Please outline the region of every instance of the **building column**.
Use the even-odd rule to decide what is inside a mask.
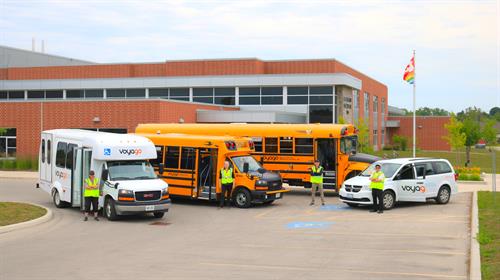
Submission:
[[[239,106],[239,87],[235,87],[235,106]]]

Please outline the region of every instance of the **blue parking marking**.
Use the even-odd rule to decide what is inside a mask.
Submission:
[[[351,207],[350,207],[346,205],[342,205],[332,204],[330,205],[324,205],[320,207],[320,210],[325,211],[339,211],[352,210]]]
[[[287,228],[290,229],[312,228],[315,229],[322,228],[326,228],[330,227],[333,223],[334,222],[292,222],[287,224]]]

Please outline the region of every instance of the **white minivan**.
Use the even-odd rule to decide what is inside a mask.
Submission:
[[[449,202],[451,195],[457,193],[456,175],[449,161],[443,159],[421,158],[400,158],[396,159],[381,160],[372,164],[359,175],[345,181],[339,193],[340,200],[346,203],[350,206],[364,205],[368,205],[372,204],[372,196],[369,177],[375,169],[375,165],[380,164],[383,172],[386,178],[384,185],[383,199],[384,209],[391,209],[398,201],[421,202],[425,202],[430,199],[434,199],[438,204],[445,204]]]
[[[38,186],[50,194],[56,207],[80,207],[83,211],[83,182],[88,176],[90,170],[94,170],[96,177],[100,178],[101,197],[99,199],[99,209],[104,208],[104,215],[110,220],[114,220],[120,215],[126,215],[146,213],[153,213],[154,217],[161,218],[167,212],[171,203],[169,196],[167,183],[158,178],[148,160],[155,159],[157,155],[155,145],[148,139],[139,135],[109,133],[75,129],[56,129],[42,131],[39,156],[39,177]]]

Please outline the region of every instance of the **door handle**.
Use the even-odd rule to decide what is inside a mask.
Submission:
[[[421,185],[425,183],[421,182],[417,182],[417,184],[420,184]]]

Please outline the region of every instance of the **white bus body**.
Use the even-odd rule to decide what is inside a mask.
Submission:
[[[148,159],[155,159],[157,155],[154,144],[148,139],[139,135],[119,134],[73,129],[55,129],[55,130],[42,131],[39,156],[39,185],[42,189],[51,194],[56,206],[61,207],[70,206],[83,208],[83,182],[88,176],[90,170],[94,170],[96,177],[100,179],[100,185],[101,195],[99,199],[99,209],[104,208],[104,214],[108,219],[113,220],[119,215],[146,213],[154,213],[155,217],[163,217],[164,213],[168,211],[170,204],[167,183],[157,177],[149,163]]]

